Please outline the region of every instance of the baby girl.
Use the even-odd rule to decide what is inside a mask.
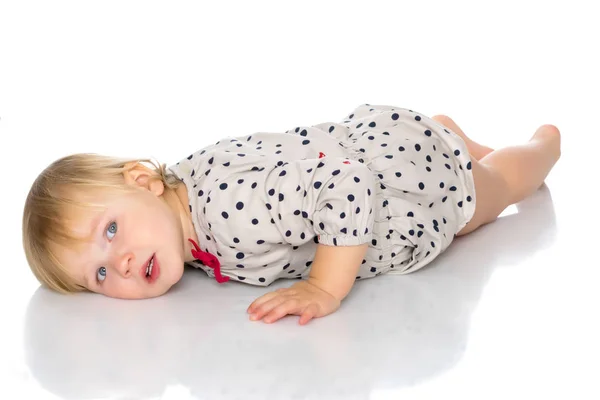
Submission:
[[[44,169],[33,183],[23,211],[23,244],[30,270],[43,285],[64,294],[83,290],[123,299],[141,299],[163,295],[182,278],[185,264],[199,268],[221,285],[241,283],[266,286],[283,277],[296,280],[291,286],[262,295],[247,308],[251,319],[271,323],[287,315],[300,315],[299,324],[336,312],[356,281],[384,274],[407,274],[418,270],[437,258],[456,238],[495,220],[506,207],[524,199],[538,189],[560,156],[560,133],[554,125],[541,125],[526,144],[494,150],[473,141],[448,117],[440,115],[431,118],[409,109],[392,106],[362,104],[339,122],[325,122],[310,126],[299,126],[282,133],[259,132],[244,136],[228,137],[194,152],[169,167],[148,159],[122,159],[94,154],[78,154],[62,157]]]

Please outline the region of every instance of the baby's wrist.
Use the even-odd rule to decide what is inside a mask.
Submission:
[[[345,296],[345,294],[341,293],[337,293],[340,291],[333,290],[331,290],[335,288],[328,287],[330,286],[314,277],[309,277],[306,282],[311,285],[324,292],[334,298],[338,301],[341,302]]]

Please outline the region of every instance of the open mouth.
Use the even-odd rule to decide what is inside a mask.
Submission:
[[[146,276],[147,278],[151,276],[152,271],[154,262],[154,255],[153,255],[149,262],[147,267],[146,270]]]
[[[159,273],[159,267],[158,262],[156,258],[156,254],[153,254],[147,264],[144,272],[145,272],[144,276],[149,283],[155,282],[157,278]]]

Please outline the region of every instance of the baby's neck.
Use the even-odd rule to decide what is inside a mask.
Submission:
[[[184,255],[184,259],[186,262],[193,261],[194,257],[192,256],[191,251],[194,248],[188,239],[194,240],[194,242],[199,243],[196,231],[195,231],[190,210],[187,188],[183,182],[174,190],[166,189],[172,198],[171,202],[176,204],[170,204],[179,218],[182,227]]]

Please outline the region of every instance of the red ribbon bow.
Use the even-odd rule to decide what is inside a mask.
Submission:
[[[319,153],[319,158],[322,158],[326,156],[324,153],[320,152]],[[350,164],[350,162],[349,161],[345,161],[342,163],[346,164]]]
[[[191,239],[188,239],[194,246],[196,248],[191,250],[192,256],[196,259],[201,261],[205,265],[209,267],[214,269],[215,277],[218,283],[223,283],[228,282],[230,278],[226,276],[222,276],[220,269],[220,263],[217,257],[216,257],[210,253],[202,251],[196,242]]]

